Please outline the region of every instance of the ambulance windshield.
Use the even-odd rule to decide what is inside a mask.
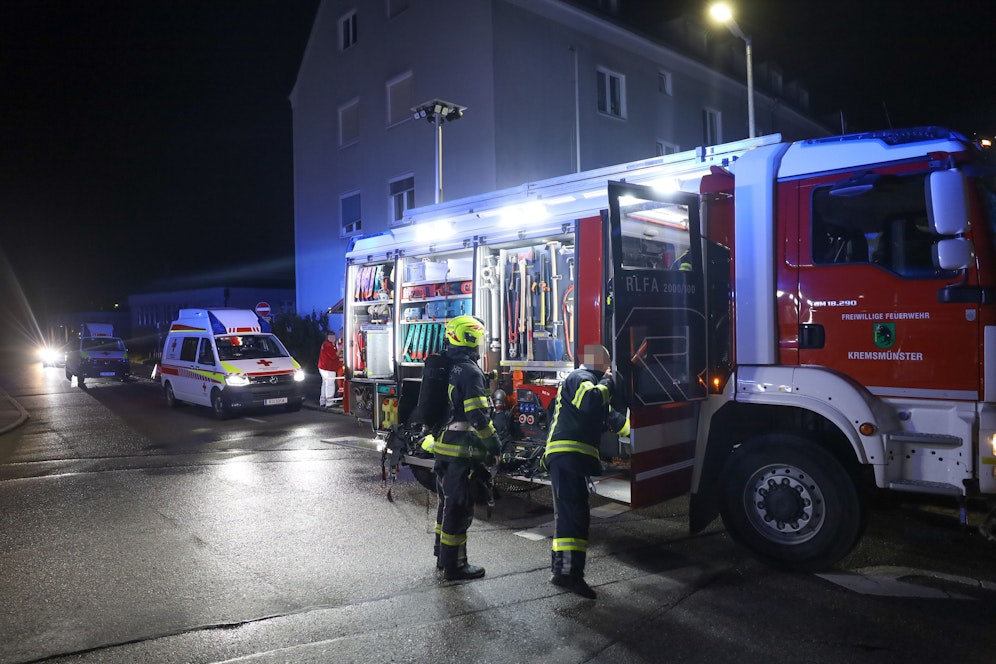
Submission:
[[[124,343],[121,339],[114,337],[84,337],[82,340],[82,349],[89,351],[126,351]]]
[[[251,335],[221,335],[215,337],[219,357],[220,361],[258,359],[290,356],[274,335],[268,334],[253,334]]]

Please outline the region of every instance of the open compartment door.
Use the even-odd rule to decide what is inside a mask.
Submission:
[[[698,195],[681,192],[665,193],[644,186],[609,183],[610,306],[613,370],[630,411],[631,505],[640,506],[687,493],[690,488],[694,458],[698,402],[708,397],[708,335]]]

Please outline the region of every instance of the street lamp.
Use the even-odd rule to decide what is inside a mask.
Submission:
[[[748,120],[749,138],[755,138],[754,100],[752,55],[752,45],[751,38],[744,33],[733,17],[730,8],[722,3],[711,5],[710,12],[712,17],[725,25],[734,36],[744,40],[746,47],[746,58],[748,101]]]
[[[411,109],[414,119],[425,119],[429,122],[434,124],[436,129],[436,182],[435,203],[439,203],[443,200],[442,191],[442,124],[446,121],[454,121],[460,119],[467,107],[437,99],[423,103]]]

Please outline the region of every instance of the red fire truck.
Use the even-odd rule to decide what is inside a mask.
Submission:
[[[690,528],[695,533],[720,514],[730,534],[767,562],[797,571],[824,568],[850,552],[862,533],[867,488],[949,496],[955,502],[996,493],[996,282],[996,197],[993,178],[978,148],[956,133],[929,126],[784,143],[775,135],[557,178],[415,210],[398,229],[357,240],[347,255],[346,350],[349,410],[387,438],[388,467],[407,462],[420,480],[431,487],[431,460],[417,450],[417,433],[404,430],[418,392],[422,360],[441,345],[443,323],[450,317],[470,312],[485,321],[489,337],[480,362],[504,392],[517,434],[502,456],[501,473],[520,481],[544,482],[534,462],[542,452],[551,399],[585,343],[607,345],[633,429],[627,440],[605,435],[601,450],[607,473],[597,483],[599,493],[637,507],[691,492]]]

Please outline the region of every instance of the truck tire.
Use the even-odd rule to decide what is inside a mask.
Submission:
[[[413,475],[418,483],[428,490],[434,493],[436,492],[436,477],[434,472],[432,469],[421,466],[416,466],[410,465],[409,467]]]
[[[221,390],[213,389],[211,396],[211,404],[214,415],[218,420],[227,420],[230,414],[230,410]]]
[[[66,379],[70,381],[71,382],[73,378],[73,375],[68,366],[65,369],[65,373]]]
[[[168,408],[173,409],[177,408],[179,404],[178,400],[176,399],[174,391],[171,382],[167,381],[163,389],[167,405]]]
[[[769,565],[783,569],[806,572],[818,571],[834,565],[854,547],[864,528],[864,509],[856,482],[836,457],[812,441],[799,436],[779,434],[762,436],[747,441],[731,454],[723,471],[721,505],[722,520],[731,535]]]

